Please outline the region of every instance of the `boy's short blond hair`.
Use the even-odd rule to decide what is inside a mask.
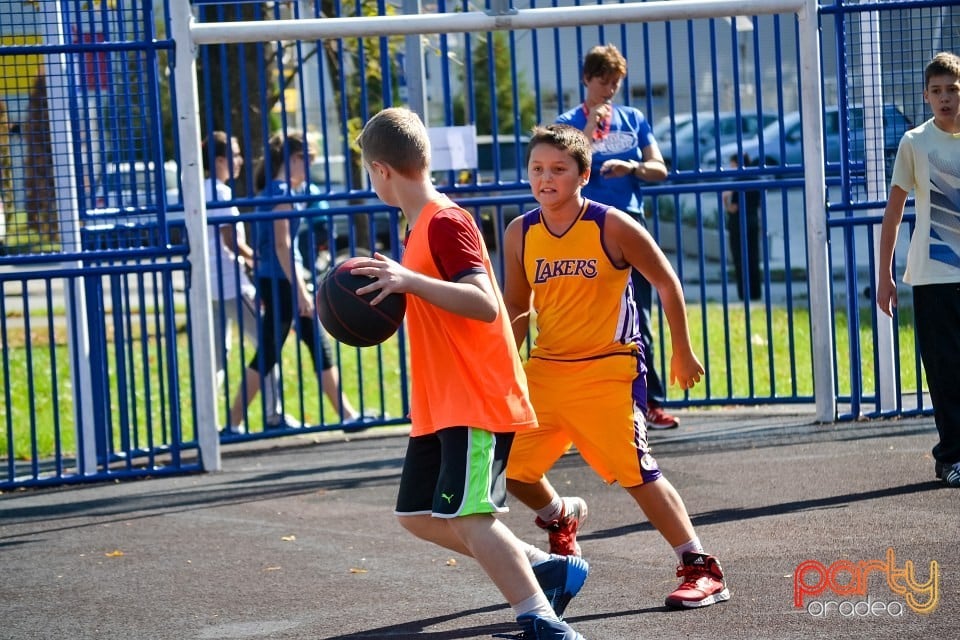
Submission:
[[[527,149],[526,160],[528,165],[532,149],[541,144],[548,144],[559,150],[565,151],[577,162],[579,174],[583,174],[591,167],[592,159],[592,146],[590,140],[583,131],[576,127],[560,124],[550,124],[552,125],[534,127]]]
[[[620,77],[624,77],[627,72],[627,61],[614,44],[598,45],[590,49],[584,59],[583,68],[583,79],[589,80],[596,77],[604,78],[615,74]]]
[[[929,85],[931,78],[938,76],[953,76],[960,79],[960,56],[950,52],[939,52],[933,56],[930,62],[926,65],[924,74],[925,82],[925,86]]]
[[[425,126],[420,118],[415,112],[403,107],[392,107],[380,111],[367,122],[357,139],[357,143],[361,150],[364,162],[369,163],[375,161],[385,163],[406,177],[415,179],[429,170],[431,157],[429,137]]]

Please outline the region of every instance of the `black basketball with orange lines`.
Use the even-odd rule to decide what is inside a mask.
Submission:
[[[406,308],[406,298],[404,294],[391,294],[373,307],[369,303],[379,292],[371,292],[360,296],[355,291],[371,282],[369,277],[349,273],[357,264],[366,258],[352,257],[342,262],[332,269],[322,281],[316,296],[316,307],[321,323],[334,339],[351,346],[360,347],[373,346],[382,343],[394,334],[402,322]]]

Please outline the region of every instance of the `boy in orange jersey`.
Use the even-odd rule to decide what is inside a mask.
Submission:
[[[636,269],[656,288],[670,326],[672,343],[670,380],[687,390],[699,381],[704,369],[691,347],[681,286],[667,259],[647,231],[624,211],[582,198],[580,191],[590,177],[591,145],[583,131],[565,124],[536,128],[527,148],[527,169],[533,195],[541,206],[512,221],[504,234],[505,300],[518,346],[527,337],[531,308],[537,312],[537,336],[525,368],[540,429],[517,433],[507,469],[509,491],[537,513],[539,522],[561,521],[571,509],[585,515],[586,507],[580,498],[561,498],[543,475],[573,443],[586,461],[607,483],[619,482],[677,553],[682,583],[665,601],[671,607],[699,607],[730,599],[721,568],[715,557],[705,554],[679,494],[662,474],[648,447],[643,409],[646,396],[644,359],[630,277],[631,268]],[[574,529],[564,531],[571,554],[579,552]]]
[[[351,272],[376,279],[357,293],[378,292],[372,305],[393,293],[407,293],[406,319],[411,361],[411,435],[401,475],[396,511],[401,525],[416,536],[476,559],[514,610],[526,640],[583,640],[560,616],[587,577],[588,567],[581,559],[548,554],[519,540],[495,515],[506,511],[505,465],[514,434],[537,427],[520,360],[483,238],[472,216],[434,189],[430,175],[430,146],[427,131],[418,115],[405,108],[388,108],[369,119],[358,139],[363,163],[375,191],[386,204],[402,209],[408,225],[402,265],[378,253]]]

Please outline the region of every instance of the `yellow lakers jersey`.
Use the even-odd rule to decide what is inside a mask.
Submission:
[[[533,293],[533,305],[536,312],[537,335],[531,357],[559,360],[578,360],[636,351],[639,340],[638,316],[630,282],[630,266],[615,266],[608,255],[603,245],[603,230],[608,206],[586,200],[579,216],[570,228],[558,236],[548,229],[538,208],[524,214],[522,225],[522,257],[525,273]]]

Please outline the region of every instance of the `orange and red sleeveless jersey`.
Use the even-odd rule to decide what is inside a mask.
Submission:
[[[498,297],[500,312],[496,320],[490,323],[473,320],[439,308],[414,295],[408,295],[406,316],[411,362],[411,436],[426,435],[447,427],[466,426],[494,432],[512,432],[536,426],[535,414],[529,400],[526,380],[497,282],[480,232],[471,216],[447,199],[428,203],[407,236],[402,262],[405,267],[434,278],[456,280],[458,274],[443,274],[437,259],[438,247],[432,246],[430,228],[439,213],[443,212],[444,224],[457,224],[458,239],[479,257]]]
[[[559,360],[578,360],[636,351],[639,338],[637,309],[630,288],[630,266],[615,266],[603,245],[603,232],[608,206],[586,200],[579,216],[570,228],[561,235],[555,235],[544,223],[539,208],[526,213],[523,218],[522,262],[533,293],[533,305],[536,312],[537,335],[530,357]]]

